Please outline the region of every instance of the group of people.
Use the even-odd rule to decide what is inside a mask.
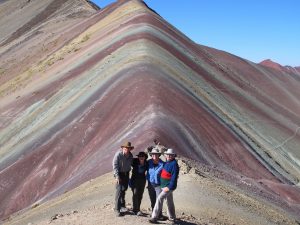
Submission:
[[[130,142],[125,142],[121,147],[121,151],[117,151],[113,159],[113,168],[114,176],[116,180],[115,209],[116,216],[122,216],[123,212],[127,210],[125,206],[125,193],[129,186],[131,187],[132,193],[133,210],[134,214],[139,216],[143,214],[140,209],[142,199],[147,180],[148,186],[147,185],[152,211],[150,223],[158,223],[159,220],[169,220],[174,223],[176,218],[175,211],[175,207],[173,199],[173,192],[177,187],[177,181],[179,172],[179,168],[176,158],[175,160],[176,155],[173,149],[169,148],[162,152],[162,148],[160,148],[159,143],[155,140],[156,145],[147,148],[147,152],[139,152],[136,159],[131,152],[134,148]],[[162,215],[163,202],[166,198],[168,210],[167,209],[168,217]],[[164,154],[166,161],[164,161],[159,157]],[[148,154],[150,155],[150,159],[148,161]]]

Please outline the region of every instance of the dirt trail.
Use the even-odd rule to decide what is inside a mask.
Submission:
[[[222,224],[227,225],[240,224],[238,225],[263,224],[267,225],[276,224],[299,224],[296,220],[287,215],[283,210],[244,192],[235,185],[216,178],[212,171],[202,168],[192,168],[180,160],[181,172],[178,183],[178,187],[174,194],[174,198],[178,220],[177,224],[189,225],[190,224],[211,225]],[[135,216],[130,211],[122,217],[115,217],[113,209],[114,187],[114,180],[111,173],[109,173],[85,183],[77,188],[41,205],[36,204],[28,211],[14,215],[3,224],[17,225],[15,224],[37,225],[35,224],[44,225],[48,224],[61,225],[71,225],[122,224],[126,225],[147,224],[150,217],[150,203],[146,188],[142,204],[142,209],[144,216]],[[127,208],[131,210],[131,199],[132,195],[129,189],[126,194],[127,204]],[[170,224],[166,220],[160,224]],[[164,211],[166,215],[166,205]]]

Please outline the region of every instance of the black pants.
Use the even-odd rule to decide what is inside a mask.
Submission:
[[[129,172],[127,173],[121,173],[119,174],[120,180],[119,184],[116,184],[115,202],[115,210],[120,211],[121,207],[125,207],[125,195],[126,191],[128,188],[129,176]]]
[[[140,178],[142,179],[135,179],[130,182],[132,182],[131,187],[133,195],[132,197],[133,207],[133,212],[137,212],[140,211],[140,207],[143,196],[145,186],[146,182],[146,179],[144,178]]]

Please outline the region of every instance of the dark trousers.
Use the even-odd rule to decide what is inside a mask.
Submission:
[[[132,195],[133,208],[133,212],[137,212],[140,211],[140,207],[143,196],[145,186],[146,182],[146,179],[140,178],[142,179],[136,179],[132,180],[132,189],[133,197]]]
[[[128,188],[129,176],[129,172],[127,173],[121,173],[119,174],[120,180],[119,184],[116,184],[115,202],[115,210],[120,211],[121,207],[125,207],[125,195],[126,191]]]

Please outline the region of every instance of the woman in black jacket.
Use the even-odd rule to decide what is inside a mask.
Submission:
[[[138,216],[142,215],[142,212],[140,211],[140,207],[143,195],[146,182],[146,172],[148,168],[148,164],[146,160],[148,155],[144,152],[138,152],[140,153],[136,156],[139,158],[135,158],[133,159],[132,168],[132,175],[130,181],[131,188],[133,193],[132,202],[133,200],[133,212]]]

